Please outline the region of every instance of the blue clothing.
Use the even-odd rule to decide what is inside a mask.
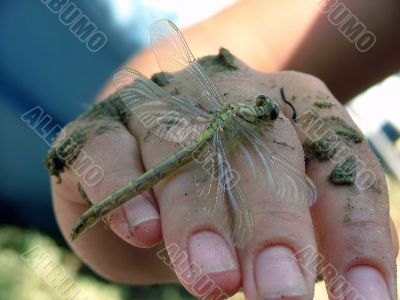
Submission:
[[[103,47],[96,52],[82,41],[90,32],[85,32],[85,28],[77,26],[73,28],[67,24],[65,15],[61,22],[56,9],[48,4],[54,0],[22,0],[16,1],[6,0],[0,2],[0,129],[1,133],[0,148],[0,168],[1,172],[0,189],[0,223],[11,223],[28,226],[32,226],[51,231],[56,230],[51,205],[48,175],[43,164],[43,160],[49,148],[42,138],[25,123],[21,119],[21,115],[36,106],[40,106],[52,119],[52,124],[64,125],[75,118],[86,109],[104,84],[120,65],[136,52],[148,44],[148,26],[157,19],[175,17],[158,11],[149,10],[139,1],[133,1],[134,15],[130,22],[123,24],[117,22],[110,8],[112,1],[101,0],[91,1],[73,1],[84,20],[91,22],[96,26],[96,30],[106,36],[107,40]],[[56,0],[61,3],[73,3],[67,0]]]

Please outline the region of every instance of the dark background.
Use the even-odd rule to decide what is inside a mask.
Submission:
[[[128,22],[120,23],[114,12],[113,1],[73,1],[82,11],[108,38],[106,45],[97,53],[93,53],[63,24],[59,21],[58,16],[39,0],[2,0],[0,4],[0,128],[1,142],[0,168],[1,172],[0,189],[0,223],[33,227],[58,236],[58,231],[52,210],[48,176],[43,164],[43,159],[50,147],[28,125],[21,120],[21,115],[36,106],[40,106],[44,112],[52,117],[52,124],[64,125],[72,120],[88,107],[111,74],[129,57],[148,44],[148,27],[154,20],[166,17],[174,19],[171,15],[145,7],[140,1],[132,1],[133,15]]]

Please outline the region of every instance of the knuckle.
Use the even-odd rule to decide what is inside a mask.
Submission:
[[[115,168],[111,170],[106,170],[103,174],[102,179],[97,182],[93,185],[89,185],[85,182],[86,192],[88,193],[89,197],[92,201],[96,202],[100,200],[113,192],[118,188],[127,182],[132,178],[132,170],[123,167],[121,168]]]
[[[254,216],[255,230],[254,235],[255,237],[254,244],[263,243],[267,241],[271,243],[281,243],[295,246],[296,245],[301,245],[309,243],[314,244],[314,239],[313,228],[311,218],[308,211],[302,210],[298,208],[286,206],[272,206],[268,205],[268,208],[263,208],[265,209],[255,211]]]
[[[365,231],[369,233],[375,233],[380,234],[387,231],[388,226],[384,225],[381,221],[377,221],[372,219],[359,219],[353,220],[351,219],[344,222],[344,228],[350,231],[361,231],[359,230]]]
[[[254,217],[257,222],[264,222],[268,221],[269,222],[283,224],[281,223],[293,224],[297,224],[304,223],[306,218],[304,216],[306,212],[304,210],[297,207],[293,207],[286,205],[282,205],[276,204],[276,205],[269,203],[263,203],[262,205],[258,205],[252,209]]]

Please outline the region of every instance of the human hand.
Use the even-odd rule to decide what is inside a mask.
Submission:
[[[336,165],[332,159],[323,161],[309,155],[306,172],[316,184],[319,196],[317,202],[311,209],[291,206],[288,200],[277,206],[273,194],[260,194],[258,187],[263,183],[243,180],[241,186],[253,210],[256,225],[252,238],[246,247],[237,250],[211,223],[208,216],[198,208],[196,193],[191,182],[196,165],[190,165],[156,186],[150,191],[127,202],[107,216],[108,231],[100,224],[71,244],[77,255],[99,274],[114,281],[135,284],[146,284],[173,281],[177,278],[163,261],[163,247],[175,247],[172,263],[182,284],[196,296],[201,292],[190,282],[185,274],[179,274],[185,264],[193,261],[215,285],[211,297],[223,292],[228,295],[234,294],[242,285],[247,299],[259,299],[285,297],[296,297],[291,299],[312,299],[316,271],[302,262],[305,258],[294,253],[304,253],[304,249],[318,249],[325,259],[320,267],[331,265],[323,275],[329,284],[341,275],[367,299],[381,299],[395,298],[395,258],[397,254],[397,239],[388,215],[388,199],[383,171],[365,140],[357,143],[351,143],[350,150],[377,176],[374,185],[362,192],[355,184],[335,185],[327,179]],[[314,77],[296,72],[259,73],[240,65],[241,75],[225,73],[222,81],[218,74],[210,75],[223,92],[228,92],[227,101],[239,101],[244,98],[251,98],[263,93],[275,99],[287,117],[278,121],[272,130],[272,136],[288,145],[266,141],[272,150],[283,156],[300,170],[304,170],[304,155],[301,144],[308,149],[310,142],[301,117],[313,109],[321,119],[331,116],[341,117],[350,127],[356,128],[345,110],[321,81]],[[72,225],[89,206],[76,189],[79,181],[91,201],[97,202],[162,159],[176,151],[175,145],[148,138],[135,121],[131,119],[126,126],[113,122],[113,129],[90,138],[83,147],[84,152],[104,169],[104,178],[94,186],[89,185],[70,169],[63,173],[61,184],[52,183],[55,210],[63,235],[69,236]],[[280,92],[281,86],[299,115],[298,122],[290,122],[293,111],[282,99]],[[338,286],[328,284],[329,289],[332,294]],[[188,260],[181,259],[180,253],[188,253]],[[239,170],[240,175],[248,170]],[[325,105],[315,105],[322,101]]]

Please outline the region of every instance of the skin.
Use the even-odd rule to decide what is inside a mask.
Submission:
[[[215,52],[222,44],[251,66],[270,73],[259,73],[250,69],[248,76],[254,82],[265,82],[262,92],[277,100],[285,115],[290,118],[293,111],[280,99],[279,88],[284,85],[287,97],[297,96],[294,103],[299,115],[311,108],[316,109],[307,97],[321,93],[327,96],[327,101],[336,104],[330,113],[341,117],[356,128],[350,117],[321,80],[316,77],[296,72],[275,72],[284,68],[304,70],[325,79],[342,103],[372,83],[391,73],[400,63],[393,57],[400,47],[395,41],[390,48],[379,42],[366,56],[358,53],[318,11],[314,4],[286,1],[264,7],[267,1],[241,1],[206,21],[183,32],[188,42],[198,57]],[[270,194],[260,193],[254,183],[244,182],[243,189],[250,200],[250,206],[255,207],[263,200],[269,208],[256,215],[256,225],[253,238],[244,250],[228,245],[238,267],[228,271],[207,274],[230,296],[243,286],[247,299],[258,299],[264,297],[259,294],[256,280],[257,258],[261,250],[273,245],[287,246],[295,252],[307,246],[318,246],[321,254],[343,277],[355,265],[373,266],[383,276],[391,297],[396,300],[395,275],[395,258],[398,252],[397,236],[389,217],[388,204],[384,174],[375,157],[365,141],[352,147],[355,154],[376,174],[381,194],[371,190],[355,193],[352,186],[334,186],[326,179],[334,165],[331,161],[310,163],[305,170],[317,186],[319,197],[317,203],[311,210],[276,206]],[[114,211],[108,219],[110,230],[100,223],[71,245],[79,257],[100,275],[112,281],[134,284],[150,284],[178,281],[177,277],[156,255],[166,245],[175,243],[186,252],[190,238],[194,233],[205,230],[217,232],[205,215],[198,212],[190,179],[194,170],[189,167],[150,191]],[[130,179],[139,175],[166,156],[177,150],[173,145],[159,147],[159,142],[141,143],[144,134],[133,119],[130,124],[90,139],[84,148],[85,152],[101,164],[105,172],[105,178],[95,187],[86,186],[71,170],[62,174],[63,183],[58,185],[53,177],[52,183],[55,212],[63,234],[67,238],[74,222],[89,206],[75,188],[79,180],[92,202],[100,200]],[[377,36],[378,41],[392,35],[398,21],[392,14],[394,1],[389,1],[379,9],[358,2],[343,1]],[[293,146],[295,150],[267,141],[273,150],[279,152],[300,169],[304,169],[303,153],[300,145],[305,142],[304,136],[286,119],[278,123],[271,135]],[[125,63],[148,76],[159,70],[149,49]],[[158,211],[160,218],[144,222],[131,231],[125,217],[127,213],[146,211],[150,207]],[[236,83],[234,87],[221,82],[221,90],[246,94],[253,97],[260,93],[260,86]],[[316,37],[316,29],[329,37],[337,51],[324,55],[324,61],[314,60],[316,53],[322,53],[327,49]],[[278,33],[259,29],[273,27],[274,22],[285,19],[292,11],[297,17],[282,25]],[[231,30],[235,24],[240,24],[249,43],[247,48],[237,42],[238,31]],[[308,295],[292,299],[311,299],[315,274],[306,273],[306,280],[309,291]],[[296,51],[297,46],[308,32],[311,50]],[[100,95],[100,100],[114,90],[110,83]],[[321,24],[314,30],[308,31],[317,16]],[[349,63],[338,63],[344,57],[349,57]],[[367,65],[372,72],[358,71]],[[387,26],[379,26],[381,19],[387,20]],[[266,13],[262,18],[255,18],[261,11]],[[179,280],[190,290],[183,277]],[[254,38],[247,37],[248,32],[254,33]],[[229,101],[241,100],[232,96]]]
[[[382,169],[366,143],[361,143],[353,147],[354,153],[360,157],[377,176],[381,193],[370,190],[356,193],[353,186],[334,186],[326,179],[334,165],[331,161],[311,162],[306,171],[315,183],[319,192],[317,203],[311,210],[276,204],[272,195],[260,191],[260,185],[244,178],[240,183],[255,213],[255,229],[253,237],[245,248],[233,250],[233,245],[229,245],[238,266],[234,270],[210,273],[210,277],[228,294],[233,294],[243,285],[247,299],[255,299],[259,296],[254,275],[256,266],[254,262],[259,252],[270,245],[284,245],[296,252],[310,245],[314,247],[318,244],[322,255],[343,275],[355,264],[372,265],[382,273],[393,296],[395,275],[394,263],[398,248],[394,230],[390,226],[385,179]],[[104,224],[98,224],[89,232],[70,245],[75,252],[98,273],[113,281],[135,284],[146,284],[175,281],[176,277],[156,255],[162,244],[150,249],[140,249],[153,246],[163,240],[166,245],[177,244],[180,249],[189,249],[188,240],[196,231],[209,230],[218,233],[205,214],[198,211],[196,194],[190,181],[196,166],[192,165],[156,186],[151,192],[130,201],[110,214],[108,221],[111,230],[106,230]],[[70,170],[62,174],[63,184],[57,184],[52,180],[56,215],[64,235],[68,237],[73,223],[88,206],[76,189],[76,184],[79,180],[91,200],[97,202],[131,178],[137,176],[163,158],[177,150],[174,144],[165,144],[161,149],[159,140],[152,139],[144,144],[145,131],[141,130],[134,118],[127,128],[121,126],[116,130],[94,137],[85,145],[84,150],[96,161],[101,161],[106,177],[94,187],[88,186]],[[311,108],[312,103],[307,97],[324,94],[335,106],[331,113],[341,117],[355,127],[347,113],[318,78],[295,72],[283,72],[267,74],[249,70],[244,83],[236,82],[233,88],[228,79],[220,82],[213,77],[223,92],[229,91],[231,95],[226,101],[236,101],[256,94],[261,90],[276,100],[288,118],[292,115],[291,109],[283,103],[279,95],[279,87],[284,86],[287,97],[296,96],[295,105],[299,115]],[[272,135],[284,141],[296,149],[266,141],[274,151],[278,152],[300,169],[304,169],[303,153],[300,143],[306,141],[300,131],[298,135],[288,119],[282,119],[275,124]],[[146,221],[134,230],[128,226],[125,216],[135,210],[144,209],[150,203],[159,211],[161,220]],[[295,299],[310,299],[315,275],[306,274],[309,294]],[[355,208],[350,214],[345,211],[349,196]],[[266,203],[264,210],[260,211],[260,201]]]

